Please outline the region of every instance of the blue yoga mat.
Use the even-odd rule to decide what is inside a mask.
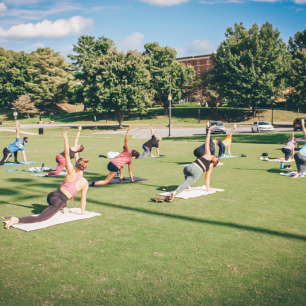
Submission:
[[[4,165],[0,165],[1,166],[13,166],[24,165],[24,162],[20,162],[19,164],[11,163],[5,163]],[[30,161],[28,162],[26,163],[28,164],[36,164],[37,162]]]
[[[221,158],[234,158],[239,156],[231,156],[227,155],[224,157],[222,156]]]

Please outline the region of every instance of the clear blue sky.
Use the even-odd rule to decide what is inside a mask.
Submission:
[[[306,0],[258,0],[252,1],[244,0],[107,0],[5,0],[0,2],[0,46],[7,49],[30,52],[40,47],[50,47],[65,56],[72,52],[72,48],[80,35],[106,36],[114,40],[119,50],[137,49],[142,52],[144,43],[151,42],[156,42],[164,46],[168,45],[176,48],[179,57],[213,53],[224,38],[224,34],[227,27],[233,27],[235,23],[243,22],[244,27],[249,28],[256,22],[259,26],[268,21],[280,31],[282,37],[285,42],[298,31],[303,31],[306,27]]]

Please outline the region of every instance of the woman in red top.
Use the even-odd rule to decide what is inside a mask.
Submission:
[[[108,166],[108,170],[110,171],[108,175],[104,180],[93,182],[89,182],[89,187],[107,185],[116,175],[119,170],[120,174],[120,180],[124,179],[123,178],[123,168],[125,164],[128,164],[128,168],[130,176],[132,182],[134,182],[133,178],[132,169],[132,158],[135,157],[136,159],[139,157],[140,153],[135,150],[129,151],[128,144],[128,135],[131,128],[131,126],[129,126],[129,127],[126,134],[125,140],[124,147],[123,146],[124,151],[113,159],[113,160],[109,162]]]
[[[72,199],[72,204],[75,195],[80,191],[82,191],[81,196],[81,208],[82,214],[85,214],[86,198],[88,187],[88,182],[83,176],[83,171],[87,168],[88,158],[82,158],[78,159],[75,165],[75,171],[71,163],[69,153],[69,147],[67,135],[66,131],[62,129],[62,135],[64,139],[65,143],[65,154],[67,174],[60,188],[53,192],[48,195],[47,200],[49,206],[38,215],[36,216],[31,216],[23,217],[19,218],[11,217],[9,223],[4,227],[9,230],[10,226],[19,223],[32,223],[44,221],[51,218],[53,216],[62,208],[64,208],[63,213],[68,213],[67,202],[70,199]]]

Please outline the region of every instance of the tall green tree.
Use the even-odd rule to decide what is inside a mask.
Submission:
[[[220,85],[220,89],[227,101],[233,105],[244,103],[252,104],[253,115],[257,104],[265,103],[270,103],[270,97],[278,92],[285,87],[286,76],[290,68],[290,64],[291,56],[287,49],[286,45],[280,37],[280,33],[277,29],[273,29],[272,25],[267,22],[259,28],[255,23],[249,30],[245,29],[242,23],[234,25],[234,29],[230,27],[226,29],[225,39],[219,46],[216,53],[211,55],[214,64],[215,76]]]
[[[288,94],[287,99],[287,105],[290,106],[301,107],[305,107],[306,103],[306,50],[305,47],[302,51],[298,50],[294,52],[294,58],[292,61],[291,66],[292,70],[291,71],[290,84],[294,89]]]
[[[306,49],[306,29],[301,32],[298,31],[294,36],[292,39],[291,35],[288,42],[288,48],[292,55],[293,55],[294,58],[297,51],[301,51],[304,49]]]
[[[90,104],[96,111],[107,110],[114,110],[120,128],[122,128],[124,114],[134,109],[144,112],[151,103],[151,96],[149,88],[150,80],[150,75],[145,64],[145,57],[140,53],[136,51],[131,51],[126,54],[115,49],[107,50],[107,54],[103,55],[96,60],[90,71],[90,78],[92,82],[86,86],[84,96],[91,97]]]
[[[90,71],[96,59],[106,54],[111,49],[115,47],[114,42],[110,39],[103,36],[97,39],[93,36],[82,35],[80,36],[76,45],[73,45],[73,50],[75,54],[71,54],[67,56],[72,60],[71,68],[78,83],[74,90],[74,103],[84,103],[84,110],[86,109],[87,105],[95,102],[95,95],[84,94],[87,87],[91,85],[94,80],[92,80],[90,75]]]
[[[40,48],[36,51],[32,52],[36,60],[33,68],[28,70],[33,77],[33,83],[29,83],[31,90],[30,96],[32,101],[37,105],[45,109],[49,109],[53,112],[57,103],[67,102],[71,94],[71,89],[75,84],[74,77],[70,71],[70,64],[57,52],[48,47],[49,48]]]
[[[29,72],[29,68],[33,66],[35,60],[32,55],[28,54],[24,52],[16,52],[0,48],[0,103],[3,104],[7,102],[11,103],[20,96],[29,93],[29,88],[28,83],[32,81],[32,76]]]
[[[173,101],[177,102],[189,95],[189,84],[195,77],[195,73],[193,67],[187,67],[183,64],[176,61],[177,51],[171,47],[161,47],[158,43],[154,42],[155,43],[147,43],[144,47],[145,51],[142,53],[147,56],[146,62],[147,68],[150,72],[151,76],[151,90],[154,95],[154,99],[157,101],[162,101],[165,109],[165,114],[167,114],[169,105],[168,101],[168,97],[170,93],[170,77],[171,79],[171,93]]]

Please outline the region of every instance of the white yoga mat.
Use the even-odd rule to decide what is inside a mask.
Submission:
[[[292,171],[294,172],[282,173],[284,172],[279,173],[280,175],[285,176],[293,177],[296,173],[296,171]],[[306,177],[306,172],[304,172],[302,176],[299,177]]]
[[[87,214],[83,215],[81,213],[81,209],[79,208],[70,208],[71,213],[63,214],[61,210],[51,218],[45,221],[32,223],[19,223],[11,226],[13,227],[27,232],[41,229],[49,227],[56,225],[74,221],[91,218],[96,216],[100,216],[101,214],[100,213],[90,212],[86,211]],[[10,221],[3,221],[4,223],[8,223]]]
[[[216,165],[219,166],[224,165],[224,163],[220,163],[220,162]],[[191,164],[184,164],[179,166],[184,166],[184,167],[189,165]]]
[[[283,163],[288,162],[294,162],[295,160],[294,159],[290,159],[286,161],[282,158],[278,158],[280,159],[270,159],[267,161],[274,162],[285,162]]]
[[[218,189],[212,188],[211,187],[209,192],[206,191],[206,187],[204,184],[203,186],[195,187],[193,187],[191,191],[188,191],[188,189],[186,189],[174,197],[179,198],[186,199],[198,197],[211,194],[218,192],[222,192],[226,190],[222,189]],[[160,193],[157,195],[166,196],[170,196],[172,191],[168,192]]]

